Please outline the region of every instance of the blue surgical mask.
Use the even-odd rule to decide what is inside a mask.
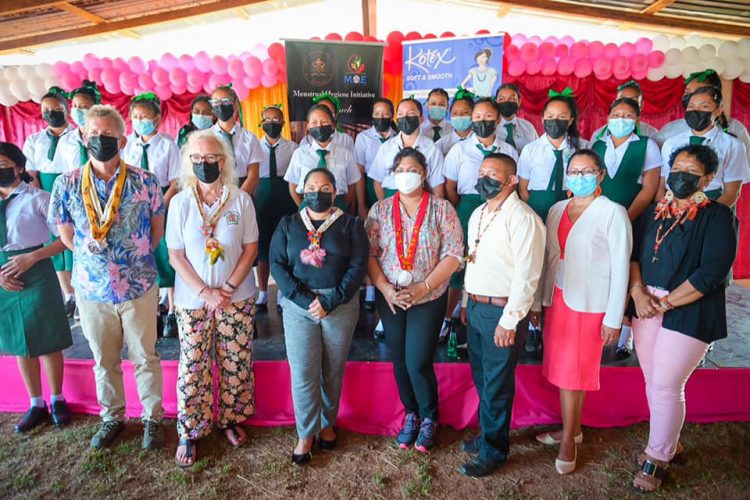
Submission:
[[[154,125],[153,120],[147,119],[133,119],[132,123],[134,131],[140,136],[145,136],[152,135],[156,129]]]
[[[572,192],[574,196],[583,197],[593,195],[597,188],[597,175],[567,175],[567,188]]]
[[[213,125],[213,121],[211,116],[207,115],[196,114],[192,114],[191,120],[193,124],[197,129],[202,130],[209,128]]]
[[[71,116],[74,122],[81,128],[85,126],[85,117],[87,110],[80,108],[72,108],[71,111]]]
[[[627,136],[633,132],[637,123],[634,119],[620,118],[609,118],[607,128],[612,135],[617,138],[623,138]]]
[[[454,128],[459,132],[463,132],[471,128],[472,124],[472,120],[471,116],[458,116],[454,117],[451,117],[451,123]]]
[[[431,120],[438,121],[442,121],[445,117],[447,113],[447,107],[441,106],[430,106],[428,109],[428,115]]]

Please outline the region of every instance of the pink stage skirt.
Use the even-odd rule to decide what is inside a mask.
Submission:
[[[574,311],[565,304],[562,289],[555,287],[552,304],[546,311],[543,338],[543,375],[552,384],[562,389],[593,391],[600,390],[600,368],[603,346],[601,335],[604,313],[590,313]]]

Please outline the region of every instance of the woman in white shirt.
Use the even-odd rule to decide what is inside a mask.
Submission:
[[[453,146],[463,141],[472,134],[472,113],[474,105],[474,94],[463,89],[459,89],[450,105],[450,120],[453,130],[447,135],[437,141],[436,146],[444,156],[447,156]]]
[[[336,179],[336,194],[335,205],[349,214],[355,201],[355,186],[361,177],[352,150],[337,145],[333,142],[334,122],[334,115],[326,105],[316,104],[309,109],[307,115],[307,123],[308,131],[314,141],[309,144],[300,146],[293,154],[287,171],[284,178],[289,184],[289,192],[298,207],[304,208],[303,191],[302,181],[310,170],[317,168],[326,168],[332,172]]]
[[[180,439],[175,459],[180,467],[191,467],[195,462],[195,441],[211,433],[213,417],[213,349],[219,371],[218,426],[233,446],[240,446],[247,440],[246,434],[238,425],[254,413],[254,379],[252,366],[253,318],[255,288],[251,270],[258,251],[258,231],[253,203],[249,195],[236,187],[233,161],[227,143],[210,131],[196,131],[190,135],[184,149],[180,185],[182,189],[174,198],[168,217],[166,237],[170,258],[177,273],[175,292],[181,350],[177,385],[178,403],[177,430]]]
[[[88,160],[88,152],[83,140],[83,132],[85,125],[85,115],[89,108],[96,104],[101,104],[101,95],[95,82],[84,80],[81,87],[70,92],[71,104],[70,115],[77,128],[62,136],[58,145],[59,154],[59,158],[63,165],[62,171],[67,172],[82,167]]]
[[[556,203],[549,212],[547,223],[547,253],[542,286],[542,304],[547,308],[544,329],[544,347],[543,374],[548,381],[560,389],[563,429],[557,432],[539,434],[536,439],[544,444],[561,446],[555,465],[559,474],[569,474],[575,470],[577,454],[576,445],[583,441],[580,420],[585,391],[599,390],[599,372],[603,346],[617,341],[626,305],[632,241],[631,225],[625,207],[601,195],[600,185],[606,174],[603,160],[592,150],[584,149],[572,154],[567,169],[567,186],[574,196],[570,199]],[[538,326],[539,313],[534,313],[530,320]]]
[[[624,98],[628,98],[637,102],[640,114],[643,108],[643,97],[641,87],[635,80],[631,80],[620,85],[617,88],[616,101]],[[658,132],[656,128],[649,124],[639,120],[635,130],[638,135],[653,138]],[[591,144],[605,137],[608,131],[608,124],[605,124],[594,132],[591,137]]]
[[[499,106],[501,120],[498,126],[498,131],[502,139],[514,148],[520,153],[526,145],[538,139],[539,135],[532,123],[527,120],[520,118],[517,114],[521,106],[521,96],[520,89],[515,84],[509,83],[505,83],[498,88],[495,99]]]
[[[359,215],[362,220],[366,219],[369,208],[378,200],[375,192],[372,178],[367,175],[371,167],[376,154],[382,144],[392,137],[396,135],[397,131],[393,122],[395,111],[392,101],[386,98],[377,98],[373,104],[372,117],[372,127],[358,134],[355,140],[354,153],[362,178],[357,186],[357,198]]]
[[[337,119],[340,107],[339,99],[329,93],[325,92],[312,99],[314,105],[318,104],[326,106],[331,112],[334,118],[334,131],[332,135],[332,142],[339,147],[354,151],[354,141],[351,136],[345,133],[338,128],[337,123]],[[301,139],[299,145],[302,146],[313,143],[315,140],[310,134],[308,128],[308,133]]]

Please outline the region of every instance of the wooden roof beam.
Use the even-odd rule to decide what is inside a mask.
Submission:
[[[18,0],[14,1],[4,1],[0,2],[0,17],[46,8],[56,7],[61,3],[60,0]]]
[[[640,11],[641,15],[652,15],[673,4],[677,0],[656,0],[650,5]]]
[[[74,5],[69,2],[62,2],[55,6],[61,10],[65,11],[90,22],[97,25],[108,23],[108,20],[77,6]],[[133,39],[140,39],[141,35],[134,31],[130,30],[121,30],[120,34]]]

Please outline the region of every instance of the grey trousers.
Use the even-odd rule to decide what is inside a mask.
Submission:
[[[291,374],[292,393],[297,431],[301,439],[310,438],[316,435],[321,429],[333,426],[337,416],[345,366],[354,332],[359,316],[359,302],[356,295],[352,300],[337,307],[332,313],[321,320],[317,320],[310,316],[307,311],[286,298],[282,298],[283,316],[286,348]]]

